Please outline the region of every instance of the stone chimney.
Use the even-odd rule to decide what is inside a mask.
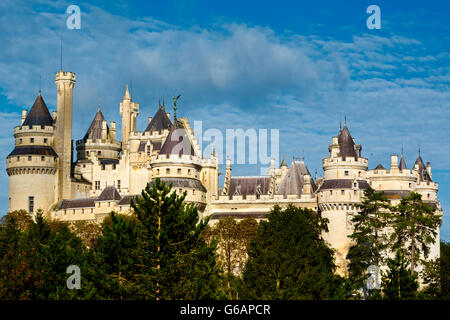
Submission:
[[[391,155],[391,170],[396,169],[398,169],[398,155]]]
[[[23,124],[23,123],[25,120],[27,116],[27,110],[24,109],[22,112],[21,123],[22,126]]]

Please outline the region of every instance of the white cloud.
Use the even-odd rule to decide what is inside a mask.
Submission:
[[[376,36],[369,34],[356,34],[348,41],[298,34],[278,34],[269,28],[233,23],[215,25],[208,28],[184,29],[150,17],[134,20],[111,14],[95,6],[82,4],[82,30],[65,30],[65,9],[69,3],[48,1],[38,6],[21,6],[14,2],[2,2],[0,21],[2,48],[0,52],[0,87],[11,102],[29,109],[36,96],[41,72],[44,98],[50,109],[54,109],[56,97],[53,77],[59,66],[60,37],[64,40],[64,69],[76,72],[74,125],[73,138],[78,139],[82,137],[97,109],[98,97],[102,97],[102,110],[108,120],[117,120],[120,133],[119,104],[126,84],[132,84],[132,96],[142,107],[137,127],[144,129],[148,117],[155,112],[158,98],[164,96],[168,106],[174,94],[182,94],[180,115],[204,122],[204,128],[280,128],[280,149],[289,159],[294,151],[297,157],[304,153],[312,171],[321,169],[321,159],[327,155],[327,146],[338,130],[339,119],[347,115],[351,132],[358,142],[363,144],[363,153],[370,158],[372,168],[379,162],[387,162],[390,153],[399,152],[403,141],[409,167],[411,166],[420,143],[426,161],[431,160],[434,168],[449,168],[448,125],[450,118],[448,110],[450,73],[448,52],[427,52],[427,40],[400,35]],[[10,151],[6,146],[12,139],[12,127],[0,129],[0,142],[4,151],[2,158]],[[2,118],[19,125],[20,110],[0,110]]]

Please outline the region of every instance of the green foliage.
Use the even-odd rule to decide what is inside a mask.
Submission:
[[[353,290],[361,288],[367,280],[368,276],[367,270],[370,265],[380,266],[383,261],[382,256],[388,246],[387,236],[382,230],[388,225],[389,219],[389,201],[383,196],[383,192],[377,192],[373,189],[369,187],[364,192],[364,197],[361,204],[356,205],[359,209],[352,219],[354,226],[354,231],[349,237],[355,242],[350,248],[346,258],[349,260],[349,277],[354,285]]]
[[[145,292],[141,289],[140,281],[143,263],[142,251],[143,249],[142,235],[144,231],[141,223],[134,217],[121,215],[111,212],[109,216],[103,221],[103,234],[98,237],[98,247],[96,251],[95,262],[97,266],[97,279],[99,280],[96,285],[100,289],[100,293],[103,298],[110,299],[136,299],[145,297]]]
[[[67,225],[63,223],[49,221],[43,217],[42,211],[38,211],[33,222],[27,214],[15,212],[10,214],[3,220],[0,235],[1,257],[2,277],[0,281],[0,298],[5,299],[78,299],[88,292],[89,286],[85,286],[85,290],[68,290],[66,283],[68,276],[66,270],[69,265],[77,265],[84,269],[84,259],[85,249],[80,238],[71,233]]]
[[[148,185],[142,192],[142,196],[132,203],[132,207],[137,218],[143,226],[142,240],[143,244],[143,258],[142,262],[145,267],[142,280],[149,299],[209,299],[221,296],[222,293],[218,291],[220,276],[220,271],[216,264],[215,245],[208,245],[205,239],[204,233],[208,220],[199,220],[198,209],[193,203],[188,204],[184,202],[186,195],[178,196],[174,190],[171,194],[171,186],[167,187],[157,178],[152,188]]]
[[[327,221],[311,210],[298,208],[290,205],[283,211],[278,205],[273,208],[268,217],[268,221],[262,221],[259,225],[256,237],[252,240],[248,253],[249,257],[243,273],[243,287],[240,297],[246,299],[330,299],[336,297],[341,280],[334,275],[335,266],[333,260],[333,252],[321,238],[321,231],[325,229]]]
[[[412,276],[414,274],[416,265],[421,253],[426,258],[428,257],[430,245],[435,241],[439,227],[441,223],[441,216],[436,213],[436,210],[427,203],[423,202],[422,197],[419,193],[412,192],[409,196],[401,200],[400,204],[393,209],[392,222],[393,232],[391,238],[392,250],[401,250],[408,254],[408,258],[410,262],[410,271]]]
[[[423,267],[424,265],[424,270],[422,271],[422,275],[425,286],[425,288],[422,293],[423,297],[426,299],[440,299],[441,295],[441,273],[440,275],[441,268],[440,266],[441,262],[439,258],[433,260],[427,261],[422,261]]]
[[[237,275],[241,273],[245,264],[247,257],[247,250],[250,245],[251,239],[255,236],[258,226],[257,221],[253,218],[246,218],[239,222],[230,216],[219,220],[213,227],[208,228],[207,233],[207,237],[209,241],[216,240],[219,248],[218,263],[225,274],[223,290],[226,292],[228,299],[238,299],[238,291],[239,279]]]
[[[382,288],[385,299],[397,300],[408,299],[413,299],[417,298],[419,284],[417,280],[418,276],[416,273],[411,274],[407,267],[408,265],[408,260],[404,256],[401,250],[398,250],[394,259],[387,259],[388,272],[382,274]]]
[[[441,299],[445,299],[450,300],[450,243],[448,242],[441,241],[440,246],[440,265],[441,295]]]

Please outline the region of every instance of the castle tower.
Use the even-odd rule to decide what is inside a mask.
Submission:
[[[109,127],[99,107],[97,112],[83,139],[76,141],[77,161],[97,158],[102,159],[113,159],[118,160],[121,148],[120,142],[116,140],[116,129],[115,122],[111,121]]]
[[[56,116],[54,144],[55,150],[59,157],[56,196],[57,201],[64,199],[69,199],[71,195],[72,145],[72,116],[73,94],[73,90],[75,83],[75,73],[67,72],[61,70],[56,73],[55,82],[57,89],[57,114]]]
[[[204,212],[207,204],[207,198],[209,190],[206,189],[201,180],[201,174],[203,163],[200,150],[194,147],[187,121],[179,120],[175,118],[174,123],[158,155],[153,157],[150,166],[152,179],[150,185],[154,183],[155,179],[159,178],[168,185],[172,184],[173,188],[181,195],[185,191],[187,192],[186,201],[191,202],[196,204],[201,214]],[[211,166],[216,167],[216,163],[211,161]]]
[[[353,231],[353,227],[351,221],[352,217],[357,211],[355,204],[359,203],[364,189],[370,186],[365,178],[368,164],[368,160],[361,157],[361,146],[355,144],[346,124],[337,137],[333,137],[332,143],[329,147],[330,154],[328,158],[323,159],[324,178],[318,190],[318,198],[319,208],[323,217],[329,219],[328,232],[323,234],[323,238],[335,249],[335,258],[338,273],[343,274],[347,273],[347,266],[346,255],[351,244],[350,240],[348,237]]]
[[[29,113],[25,109],[22,114],[21,125],[14,128],[15,146],[14,150],[7,156],[7,173],[9,177],[9,203],[8,207],[9,211],[24,209],[34,214],[38,209],[42,209],[45,213],[49,212],[50,206],[55,202],[55,184],[58,160],[58,156],[52,146],[54,142],[54,131],[53,120],[43,99],[40,92]]]
[[[136,119],[139,113],[139,104],[132,101],[131,96],[128,89],[128,86],[126,86],[126,90],[121,103],[120,104],[120,114],[122,118],[122,151],[128,150],[128,144],[130,132],[136,132]]]

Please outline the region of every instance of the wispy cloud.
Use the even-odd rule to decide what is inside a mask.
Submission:
[[[102,97],[102,110],[108,120],[117,120],[120,133],[119,104],[126,83],[132,85],[132,96],[142,106],[137,128],[144,129],[147,117],[155,112],[158,98],[164,96],[168,103],[174,94],[182,94],[180,114],[194,120],[204,120],[204,128],[280,128],[280,151],[288,156],[305,154],[310,168],[321,170],[321,159],[327,155],[327,146],[338,129],[339,119],[347,115],[352,134],[363,147],[363,154],[369,158],[372,167],[381,162],[387,163],[389,153],[398,153],[403,143],[408,162],[412,166],[419,143],[427,160],[431,160],[433,168],[449,169],[450,165],[449,130],[450,114],[447,110],[450,99],[450,55],[446,50],[430,51],[427,45],[434,38],[391,33],[383,36],[362,32],[346,40],[295,33],[277,33],[270,28],[231,22],[214,24],[208,27],[183,28],[154,18],[131,19],[113,14],[93,5],[80,4],[82,12],[82,30],[65,29],[65,10],[69,3],[48,1],[29,6],[2,0],[0,20],[2,49],[0,53],[0,88],[10,106],[30,107],[37,93],[41,73],[44,98],[51,109],[55,109],[56,95],[53,78],[59,67],[59,39],[63,39],[64,69],[76,72],[77,78],[74,101],[74,140],[82,137],[96,111],[98,98]],[[20,111],[9,107],[1,110],[0,119],[12,124],[0,130],[0,156],[3,160],[12,147],[12,127],[19,124]],[[243,174],[247,167],[237,168],[236,173]],[[2,181],[8,180],[3,170]]]

